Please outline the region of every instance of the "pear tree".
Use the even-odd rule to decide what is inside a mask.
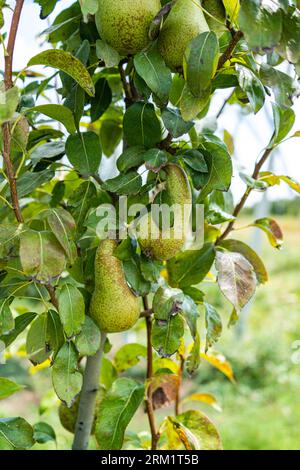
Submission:
[[[0,1],[0,36],[3,47],[3,80],[0,84],[1,165],[0,172],[0,343],[6,357],[22,352],[26,366],[47,377],[50,393],[56,397],[51,405],[43,398],[39,410],[52,409],[69,433],[72,449],[216,450],[222,448],[222,436],[208,416],[192,406],[195,399],[216,406],[216,398],[201,393],[185,396],[184,382],[196,378],[203,360],[234,381],[234,374],[229,363],[217,353],[216,344],[225,331],[224,324],[235,326],[242,311],[268,277],[262,258],[235,235],[241,213],[252,194],[283,183],[299,194],[300,186],[292,177],[267,171],[264,165],[281,142],[300,135],[291,133],[295,118],[292,105],[299,94],[300,54],[300,3],[294,0],[263,2],[256,0],[76,0],[67,7],[58,0],[34,0],[45,23],[43,49],[19,70],[14,67],[14,54],[24,17],[24,0]],[[215,124],[226,106],[234,105],[255,116],[268,102],[273,104],[273,134],[258,158],[251,174],[243,175],[244,191],[235,203],[231,191],[233,174],[232,144],[235,136],[224,135],[207,125],[215,95],[226,97]],[[56,432],[42,415],[38,422],[29,422],[19,415],[0,419],[0,450],[27,449],[56,440]],[[284,237],[276,220],[263,217],[249,224],[263,231],[275,250],[281,247]],[[21,392],[22,387],[10,378],[0,377],[0,401]],[[226,300],[227,309],[218,311],[207,299],[207,279]],[[135,415],[146,425],[143,433],[127,431]],[[163,207],[175,206],[167,227]],[[163,420],[157,410],[169,405]]]

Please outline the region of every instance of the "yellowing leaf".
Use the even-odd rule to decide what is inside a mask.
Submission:
[[[41,370],[48,368],[51,366],[51,362],[50,359],[48,359],[42,363],[35,366],[31,366],[29,369],[29,374],[32,375],[36,374],[37,373]]]
[[[224,374],[230,381],[235,382],[234,374],[232,368],[230,364],[222,354],[218,353],[210,354],[200,353],[200,357],[205,360],[214,367]]]
[[[192,401],[198,401],[206,404],[211,406],[216,410],[220,412],[222,411],[222,410],[216,399],[213,395],[206,393],[194,393],[185,398],[182,403],[184,403]]]

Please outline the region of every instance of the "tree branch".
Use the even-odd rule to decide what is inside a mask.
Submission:
[[[153,355],[151,339],[152,333],[152,321],[151,316],[147,315],[145,318],[146,322],[147,336],[147,378],[148,384],[146,402],[146,408],[151,434],[151,450],[156,450],[158,441],[160,436],[157,430],[156,425],[154,411],[153,407],[151,389],[151,385],[150,381],[153,376]],[[143,298],[144,310],[149,311],[148,299],[146,295]]]
[[[240,31],[238,31],[234,33],[232,38],[226,50],[220,58],[218,64],[218,70],[222,68],[227,61],[231,59],[233,53],[235,48],[240,40],[243,36],[243,33]]]
[[[272,148],[267,148],[264,153],[257,163],[256,163],[254,171],[252,175],[252,178],[256,180],[258,178],[260,171],[274,149]],[[240,201],[235,208],[233,214],[234,217],[237,217],[240,213],[242,209],[243,209],[248,198],[252,191],[252,189],[248,187],[247,188]],[[219,238],[216,243],[217,244],[224,240],[231,232],[234,228],[235,221],[233,221],[229,223],[227,227],[223,233]]]
[[[72,450],[87,450],[94,420],[97,394],[99,387],[101,364],[107,334],[103,333],[101,335],[101,344],[97,353],[93,356],[87,358],[80,398],[78,413]]]
[[[7,122],[2,125],[3,135],[3,157],[10,188],[13,209],[17,220],[19,223],[23,223],[23,217],[21,212],[18,198],[16,180],[13,165],[11,159],[11,132],[10,123]],[[13,14],[6,51],[5,59],[4,82],[6,91],[13,87],[12,74],[13,59],[16,37],[21,14],[24,2],[24,0],[16,0],[16,5]]]

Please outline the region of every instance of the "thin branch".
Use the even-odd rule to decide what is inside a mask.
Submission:
[[[264,153],[257,163],[256,163],[254,171],[251,177],[256,180],[257,179],[262,168],[274,149],[275,148],[267,148]],[[245,205],[251,192],[252,192],[252,188],[247,187],[247,188],[240,201],[235,208],[233,214],[234,218],[238,216]],[[225,239],[231,232],[234,228],[235,221],[231,221],[223,233],[217,241],[217,244]]]
[[[7,175],[9,182],[13,208],[16,218],[19,223],[23,223],[23,218],[20,207],[18,197],[16,181],[13,165],[11,159],[11,131],[10,124],[7,122],[2,125],[3,135],[3,157]],[[13,14],[6,51],[5,60],[4,82],[6,91],[13,87],[12,72],[13,62],[13,58],[17,33],[21,14],[24,2],[24,0],[16,0],[16,5]]]
[[[226,50],[220,58],[218,64],[218,70],[222,68],[227,61],[230,60],[237,45],[240,40],[243,36],[243,33],[240,31],[238,31],[234,33],[232,38]]]
[[[51,285],[50,284],[45,286],[49,294],[51,302],[56,309],[58,310],[59,308],[59,306],[55,291],[55,288]]]
[[[147,377],[148,385],[146,401],[146,408],[151,434],[151,450],[156,450],[158,441],[160,436],[157,430],[152,400],[151,389],[151,385],[150,381],[153,376],[153,355],[151,339],[152,335],[152,320],[149,315],[145,317],[146,322],[147,336]],[[149,307],[147,295],[143,297],[144,310],[149,312]]]
[[[184,357],[181,355],[180,356],[180,363],[178,375],[179,379],[178,383],[178,387],[175,402],[175,415],[177,416],[179,415],[181,411],[180,409],[181,393],[181,387],[183,378],[183,374],[185,361]]]
[[[97,395],[99,388],[99,383],[102,358],[104,351],[104,347],[106,339],[106,333],[101,333],[101,344],[97,353],[93,356],[88,357],[87,360],[84,374],[82,390],[81,390],[79,406],[74,438],[72,449],[75,450],[87,450],[94,420]]]
[[[127,108],[134,102],[133,95],[130,83],[127,80],[125,71],[123,67],[124,63],[127,63],[123,61],[121,61],[118,67],[120,76],[124,91],[125,95],[125,100],[126,108]]]

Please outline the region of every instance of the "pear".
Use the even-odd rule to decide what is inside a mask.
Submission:
[[[58,412],[59,418],[62,425],[67,431],[74,434],[77,420],[78,412],[79,408],[80,396],[78,396],[72,406],[69,409],[65,404],[61,403],[59,407]],[[95,415],[92,430],[93,435],[95,431],[95,426],[98,408],[99,408],[101,401],[103,397],[103,391],[100,389],[97,393],[95,412]]]
[[[153,19],[161,8],[160,0],[99,0],[99,6],[95,16],[97,29],[102,39],[115,49],[119,54],[124,55],[135,54],[145,48],[149,42],[149,31],[151,23]]]
[[[113,255],[118,243],[114,240],[107,239],[101,241],[96,253],[95,264],[95,289],[92,298],[90,308],[90,315],[98,325],[102,332],[112,333],[125,331],[133,327],[140,315],[140,301],[133,293],[127,284],[121,261]]]
[[[202,0],[202,6],[210,15],[205,12],[204,13],[207,23],[211,31],[213,31],[220,35],[227,30],[226,25],[226,11],[224,6],[222,0]]]
[[[175,256],[183,247],[185,243],[185,238],[184,234],[186,227],[183,213],[183,209],[188,209],[190,216],[192,199],[190,185],[186,174],[182,168],[176,164],[169,164],[164,168],[167,174],[166,183],[166,190],[167,195],[166,199],[170,206],[177,204],[178,211],[175,215],[173,228],[171,226],[168,235],[165,231],[160,229],[157,223],[153,218],[152,214],[149,213],[143,216],[139,223],[139,229],[138,240],[142,250],[147,257],[162,261],[167,260]]]
[[[184,53],[190,41],[200,34],[209,30],[209,28],[201,8],[201,4],[200,0],[176,0],[176,2],[172,8],[161,30],[158,41],[160,51],[168,67],[174,72],[182,70]]]

